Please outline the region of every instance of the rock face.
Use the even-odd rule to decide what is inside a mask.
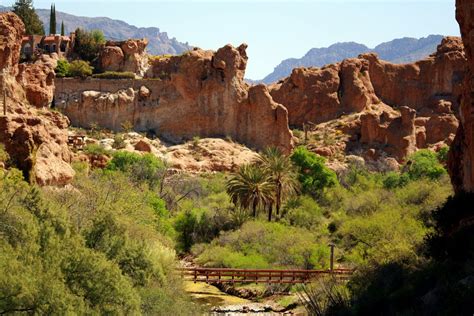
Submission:
[[[57,61],[59,58],[57,54],[52,54],[51,56],[47,55],[42,55],[34,64],[19,64],[19,73],[17,80],[25,89],[27,99],[30,104],[38,108],[49,107],[53,101],[54,91],[54,87],[55,69],[57,65]]]
[[[99,57],[99,66],[101,70],[106,71],[128,72],[132,72],[142,77],[148,67],[148,58],[145,50],[148,43],[147,39],[138,40],[130,39],[125,41],[108,41],[105,46],[101,51]]]
[[[453,185],[456,191],[474,192],[474,95],[474,7],[471,0],[456,0],[456,18],[459,23],[466,56],[468,61],[467,70],[464,80],[460,113],[461,113],[460,121],[460,125],[450,151],[448,164]]]
[[[378,113],[373,111],[366,111],[361,117],[361,142],[370,145],[378,144],[386,147],[383,149],[390,155],[396,158],[400,161],[417,150],[417,138],[415,132],[415,115],[416,111],[408,107],[401,107],[399,116],[395,111],[383,111]]]
[[[355,142],[360,141],[372,149],[376,147],[400,161],[418,148],[438,147],[442,144],[451,144],[458,126],[457,116],[462,83],[466,69],[466,58],[460,38],[446,37],[439,45],[436,52],[426,59],[410,64],[399,65],[380,60],[375,53],[362,54],[357,58],[347,59],[340,63],[328,65],[322,68],[302,68],[294,69],[291,76],[276,84],[270,86],[270,93],[275,101],[288,108],[290,126],[300,127],[304,124],[321,124],[352,113],[361,113],[360,119],[350,130],[351,140]]]
[[[73,125],[87,127],[93,122],[103,127],[116,131],[121,130],[124,123],[128,122],[138,131],[149,131],[175,142],[196,137],[224,137],[228,136],[237,141],[259,149],[269,146],[276,146],[288,153],[292,147],[292,134],[288,127],[288,112],[282,105],[274,103],[265,85],[249,86],[243,81],[247,60],[246,45],[242,45],[237,48],[227,45],[216,52],[197,49],[183,55],[153,60],[144,80],[125,81],[99,80],[78,81],[63,79],[56,80],[56,102],[63,112],[70,118]]]
[[[5,73],[1,81],[2,87],[6,92],[7,114],[0,116],[0,143],[3,143],[15,166],[22,170],[28,179],[41,185],[63,185],[70,181],[75,174],[69,164],[71,157],[67,144],[67,128],[69,121],[64,116],[46,109],[36,109],[46,104],[46,100],[53,96],[48,94],[51,87],[51,81],[41,79],[49,76],[49,66],[45,64],[22,65],[18,67],[21,40],[24,32],[24,26],[20,19],[12,13],[2,13],[0,17],[0,35],[2,39],[0,46],[0,67]],[[30,100],[36,102],[31,105]]]

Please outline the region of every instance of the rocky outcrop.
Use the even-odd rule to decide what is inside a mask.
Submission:
[[[19,73],[17,80],[25,90],[27,99],[30,104],[38,108],[49,107],[53,101],[54,91],[54,87],[55,69],[57,65],[58,55],[55,53],[51,55],[43,55],[36,61],[32,64],[19,64]]]
[[[365,144],[376,145],[383,146],[385,152],[401,161],[406,157],[416,151],[417,147],[417,138],[415,124],[415,115],[416,111],[408,107],[401,107],[399,115],[396,111],[385,110],[380,112],[370,111],[365,112],[361,117],[361,137],[360,141]]]
[[[125,41],[108,41],[100,51],[98,64],[100,69],[103,71],[132,72],[142,77],[148,67],[148,58],[145,51],[148,43],[147,39],[136,40],[134,39],[130,39]]]
[[[322,68],[295,68],[290,77],[286,78],[283,82],[270,86],[271,95],[275,101],[282,104],[288,109],[290,126],[299,126],[309,122],[317,124],[337,118],[344,114],[363,111],[369,104],[375,104],[380,101],[375,94],[368,71],[369,65],[365,59],[346,59],[342,63],[329,65]]]
[[[464,78],[460,114],[460,125],[450,151],[448,164],[452,182],[456,192],[474,192],[474,95],[474,11],[472,1],[468,0],[456,0],[456,18],[459,23],[466,56],[468,61],[467,66],[467,72]]]
[[[47,90],[51,87],[51,82],[43,82],[43,76],[49,66],[37,64],[24,66],[18,66],[21,40],[24,32],[24,26],[20,19],[12,13],[2,13],[0,17],[0,35],[2,39],[0,46],[0,70],[5,70],[1,81],[2,91],[6,91],[6,98],[7,110],[6,115],[0,116],[0,143],[4,144],[7,151],[14,165],[23,171],[26,178],[41,185],[63,185],[70,181],[74,175],[74,171],[70,166],[71,155],[67,145],[67,133],[66,129],[69,123],[68,119],[58,113],[52,112],[46,109],[38,109],[49,96],[47,92],[41,93],[42,89]],[[31,104],[29,100],[39,101],[35,104]],[[38,96],[32,91],[39,91]]]
[[[377,148],[401,162],[405,156],[419,148],[438,148],[443,144],[451,144],[458,126],[457,114],[461,92],[461,83],[465,74],[466,59],[461,39],[456,37],[447,37],[439,45],[436,52],[426,59],[410,64],[399,65],[381,60],[373,53],[364,54],[337,64],[331,64],[321,68],[298,68],[293,70],[291,76],[270,87],[270,93],[275,101],[288,108],[290,125],[300,128],[305,124],[312,126],[339,119],[350,114],[357,113],[362,114],[360,122],[344,132],[349,133],[349,140],[356,143],[360,141],[371,151]],[[347,144],[346,149],[354,147],[360,150],[360,146]],[[329,147],[325,145],[325,155],[329,154]]]
[[[260,85],[249,87],[243,80],[247,61],[246,44],[235,48],[228,44],[216,52],[197,49],[183,55],[153,60],[144,80],[124,81],[96,81],[92,80],[72,83],[69,79],[57,80],[56,89],[56,104],[70,118],[73,125],[87,127],[93,122],[105,128],[117,131],[122,129],[124,123],[129,122],[136,131],[152,132],[170,141],[177,142],[195,137],[229,137],[248,146],[261,149],[270,146],[276,146],[288,153],[292,147],[292,134],[288,127],[288,113],[285,107],[273,101],[266,86]]]

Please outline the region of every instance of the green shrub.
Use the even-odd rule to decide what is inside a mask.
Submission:
[[[72,62],[71,62],[69,66],[69,75],[73,77],[78,77],[85,78],[92,75],[93,69],[93,68],[88,62],[81,60],[76,60]]]
[[[102,146],[98,144],[89,144],[85,146],[83,150],[84,152],[85,153],[89,155],[97,155],[95,156],[104,155],[110,155],[110,152],[107,150]]]
[[[135,74],[131,72],[118,72],[106,71],[106,72],[98,74],[95,74],[91,77],[95,78],[100,79],[135,79]]]
[[[443,146],[445,147],[440,148],[436,155],[437,155],[438,161],[444,165],[446,165],[448,160],[448,155],[450,148],[447,146]]]
[[[71,76],[70,69],[70,63],[65,59],[62,59],[58,60],[56,69],[55,70],[56,76],[60,78],[66,77],[70,77]]]
[[[429,150],[424,149],[418,151],[410,156],[405,166],[404,165],[404,170],[409,176],[411,180],[427,177],[431,179],[439,179],[446,171],[439,161],[436,154]]]
[[[8,161],[9,160],[9,156],[5,149],[4,145],[2,144],[0,144],[0,162],[3,162],[4,163]]]
[[[307,229],[316,228],[323,220],[323,216],[322,211],[318,204],[311,197],[307,196],[302,196],[289,200],[284,206],[282,215],[283,219],[282,221],[289,224],[289,225],[307,228]]]
[[[409,176],[406,174],[401,174],[398,172],[390,172],[385,175],[385,176],[383,180],[383,184],[384,188],[389,189],[393,189],[399,187],[401,187],[407,184],[409,180]]]
[[[327,268],[329,263],[329,248],[325,240],[317,239],[315,235],[306,229],[288,226],[277,223],[271,223],[254,221],[244,223],[240,229],[222,234],[208,246],[204,250],[198,257],[198,262],[208,265],[216,264],[220,266],[233,267],[241,266],[242,262],[246,262],[250,264],[249,268],[253,267],[250,258],[259,258],[254,256],[259,256],[264,259],[258,262],[267,262],[269,266],[307,269],[320,268]],[[219,260],[212,255],[214,250],[221,251],[223,247],[231,251],[235,255],[228,258],[238,258],[236,262]]]
[[[316,196],[320,194],[326,188],[334,186],[338,183],[336,174],[331,170],[325,166],[325,159],[309,151],[304,147],[297,147],[291,156],[291,159],[294,164],[299,170],[299,174],[298,178],[302,186],[304,192]]]
[[[117,135],[114,135],[114,142],[112,146],[115,149],[122,149],[126,147],[126,144],[123,135],[119,134],[115,134]]]
[[[143,183],[148,183],[149,186],[153,187],[158,184],[158,183],[161,178],[161,170],[164,169],[164,164],[160,159],[149,153],[142,155],[124,151],[120,151],[115,153],[105,169],[111,171],[119,171],[127,173],[134,182],[138,184]]]

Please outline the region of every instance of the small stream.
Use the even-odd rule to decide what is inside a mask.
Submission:
[[[195,283],[188,281],[184,283],[186,291],[192,296],[193,300],[211,311],[208,315],[215,316],[237,316],[241,315],[254,316],[296,315],[302,316],[307,314],[303,312],[288,311],[288,312],[275,312],[280,309],[269,304],[258,303],[245,299],[230,295],[221,291],[217,287],[204,283]]]

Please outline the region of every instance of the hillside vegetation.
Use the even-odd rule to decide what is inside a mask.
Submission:
[[[61,314],[75,312],[90,314],[195,314],[196,308],[191,305],[174,270],[177,265],[175,252],[183,255],[192,254],[197,264],[211,267],[325,269],[329,267],[329,242],[336,243],[337,266],[363,268],[402,259],[420,260],[416,251],[427,233],[432,231],[431,211],[445,202],[451,191],[447,175],[441,163],[434,154],[425,150],[411,157],[410,166],[400,173],[383,174],[367,172],[362,166],[353,166],[346,174],[337,176],[323,165],[325,160],[301,147],[290,157],[285,157],[275,150],[266,150],[254,164],[245,166],[236,174],[172,175],[162,161],[149,154],[141,155],[124,152],[115,153],[105,169],[90,170],[88,165],[81,163],[74,165],[78,173],[72,185],[62,189],[42,188],[26,183],[17,169],[3,169],[0,173],[0,207],[1,211],[0,242],[0,313],[24,311],[42,314]]]

